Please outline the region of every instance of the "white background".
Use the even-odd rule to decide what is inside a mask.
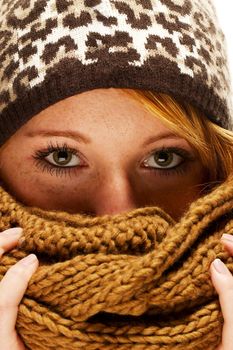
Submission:
[[[214,2],[217,12],[217,17],[218,15],[220,25],[226,37],[228,54],[228,59],[231,73],[232,93],[232,100],[233,98],[233,1],[231,0],[214,0]]]

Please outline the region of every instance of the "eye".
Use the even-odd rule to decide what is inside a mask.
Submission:
[[[44,159],[51,164],[61,167],[72,167],[80,165],[81,162],[78,156],[72,152],[68,150],[56,150],[51,153],[46,157]]]
[[[76,149],[70,147],[66,144],[61,145],[57,144],[49,143],[46,149],[42,150],[37,150],[33,156],[36,166],[42,169],[42,171],[47,170],[52,172],[56,170],[56,175],[60,171],[66,171],[79,168],[86,166],[86,162],[84,161],[82,156],[80,152]]]
[[[184,157],[176,153],[182,153],[180,149],[175,151],[171,149],[163,149],[153,153],[149,158],[144,161],[144,166],[159,169],[168,169],[175,168],[184,162]]]

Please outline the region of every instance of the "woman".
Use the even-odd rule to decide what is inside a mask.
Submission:
[[[93,216],[114,215],[139,208],[156,206],[168,213],[175,221],[179,221],[193,201],[212,190],[216,185],[225,181],[231,173],[233,163],[232,136],[227,100],[222,97],[229,87],[226,77],[227,72],[224,47],[221,47],[221,56],[216,58],[216,62],[221,63],[221,70],[214,71],[215,66],[204,46],[199,51],[199,61],[188,59],[187,46],[194,53],[193,46],[201,41],[218,52],[207,36],[198,37],[205,23],[203,15],[197,18],[195,4],[188,1],[181,6],[169,1],[163,1],[164,8],[159,8],[154,1],[129,2],[97,1],[84,1],[84,4],[48,1],[44,4],[36,1],[28,5],[27,12],[24,7],[3,7],[2,16],[7,14],[8,32],[4,32],[3,41],[5,49],[1,57],[3,82],[10,76],[15,80],[12,86],[4,84],[2,89],[1,124],[0,174],[2,186],[20,202],[29,207],[38,207],[44,210],[56,210]],[[21,301],[29,280],[38,267],[38,261],[34,254],[10,267],[0,283],[0,346],[5,349],[24,349],[23,343],[15,330],[17,306]],[[231,274],[218,259],[210,266],[214,285],[219,295],[225,322],[220,350],[230,350],[232,345],[231,325],[233,308],[229,303],[233,281]],[[20,50],[26,68],[16,77],[5,59],[13,46],[7,45],[12,30],[33,26],[31,19],[40,16],[39,26],[46,21],[48,42],[44,43],[43,56],[38,47],[35,53],[32,43],[44,37],[43,31],[36,30],[31,39],[32,29],[21,33]],[[127,17],[132,33],[116,31],[115,36],[101,36],[89,28],[90,36],[85,33],[83,42],[87,43],[85,62],[80,59],[68,61],[78,48],[72,35],[77,30],[102,23],[106,28],[119,22],[120,28]],[[1,254],[16,246],[22,230],[12,228],[2,233],[0,240]],[[156,20],[175,36],[172,26],[183,35],[178,48],[169,37],[157,36],[164,30],[148,25],[158,11]],[[192,19],[197,42],[186,34],[187,23],[170,21],[181,10],[184,17]],[[203,6],[212,31],[218,39],[224,35],[214,29],[217,25],[208,13],[214,16],[213,6],[206,2]],[[136,35],[146,29],[151,33],[144,50],[137,45]],[[54,43],[52,39],[61,24],[65,32],[69,26],[70,34]],[[132,68],[132,62],[137,62],[136,46],[142,57],[149,57],[146,64],[141,64],[141,69]],[[233,245],[228,234],[223,241],[229,252],[233,254]],[[187,55],[182,67],[180,59],[183,48]],[[64,18],[62,23],[55,20],[55,11]],[[165,9],[170,12],[170,20],[163,16]],[[151,53],[155,46],[161,55]],[[42,64],[49,65],[45,75]],[[42,16],[50,12],[50,21]],[[41,60],[41,66],[36,64],[35,57]],[[176,62],[170,58],[172,53],[176,55]],[[56,55],[54,66],[49,64]],[[30,82],[29,88],[25,88],[25,81]],[[30,66],[31,59],[35,67]],[[21,66],[16,64],[15,69]]]

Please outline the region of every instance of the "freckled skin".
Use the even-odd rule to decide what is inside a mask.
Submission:
[[[115,214],[146,206],[159,206],[168,212],[174,219],[178,219],[187,208],[189,204],[199,196],[201,185],[205,180],[205,171],[198,156],[186,140],[179,137],[162,139],[143,146],[142,145],[148,138],[170,130],[140,103],[120,89],[111,88],[91,90],[68,98],[50,106],[35,116],[18,130],[4,145],[0,150],[0,175],[3,186],[24,204],[50,210],[63,210],[73,213],[88,213],[95,215]],[[81,153],[81,160],[85,166],[77,166],[70,171],[56,176],[55,172],[42,171],[43,166],[37,166],[33,157],[38,150],[45,150],[51,143],[60,147],[65,144]],[[190,153],[195,159],[188,162],[184,172],[178,174],[174,172],[166,175],[160,171],[154,172],[143,166],[144,162],[155,151],[164,147],[176,147],[184,149]],[[68,130],[80,132],[90,139],[91,143],[85,143],[66,136],[27,136],[41,129],[61,131]]]

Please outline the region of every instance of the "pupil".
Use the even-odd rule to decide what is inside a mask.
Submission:
[[[65,151],[56,151],[58,152],[54,152],[53,157],[55,162],[61,165],[65,165],[70,162],[72,155]]]
[[[158,152],[160,153],[156,156],[156,160],[159,164],[160,162],[160,165],[166,165],[170,164],[170,163],[172,159],[172,155],[171,153],[163,152]]]
[[[59,151],[58,156],[58,157],[60,160],[61,161],[65,161],[67,158],[67,153],[62,151]]]

